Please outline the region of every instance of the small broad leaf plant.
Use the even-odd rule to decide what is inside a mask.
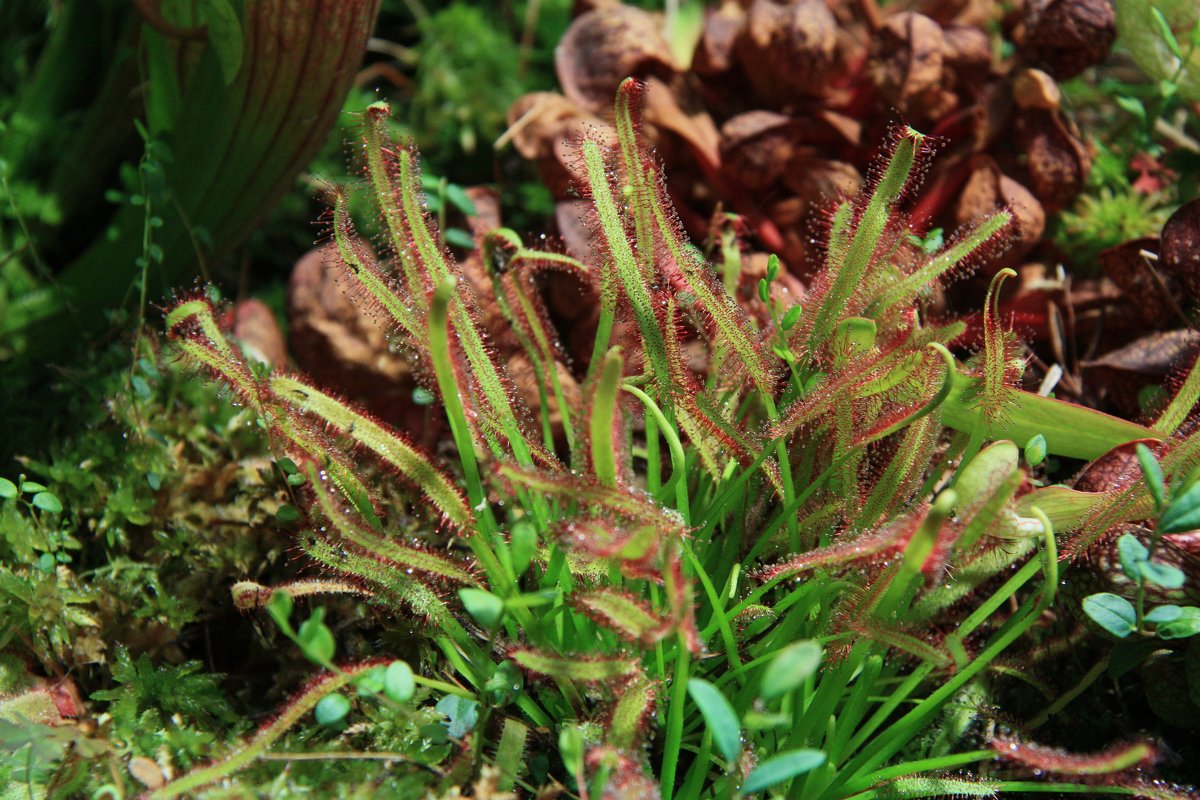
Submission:
[[[1187,577],[1179,567],[1153,559],[1163,535],[1183,533],[1200,528],[1200,485],[1194,474],[1181,483],[1166,486],[1162,468],[1153,452],[1143,444],[1138,444],[1136,450],[1138,461],[1153,502],[1157,523],[1149,544],[1144,544],[1133,533],[1125,533],[1118,539],[1117,546],[1120,567],[1123,573],[1137,588],[1134,601],[1110,592],[1091,594],[1083,600],[1083,611],[1102,629],[1121,639],[1136,635],[1153,636],[1164,640],[1183,639],[1200,634],[1200,607],[1164,604],[1146,608],[1147,588],[1152,586],[1167,590],[1177,590],[1183,587]]]
[[[912,191],[930,149],[921,133],[900,127],[865,192],[831,208],[823,268],[800,305],[776,288],[777,261],[758,290],[771,322],[758,326],[682,232],[661,172],[639,132],[640,83],[626,81],[615,100],[615,135],[587,131],[575,145],[594,232],[590,259],[528,248],[512,230],[495,230],[479,241],[491,289],[477,294],[446,247],[422,202],[417,152],[386,137],[387,106],[376,103],[364,113],[361,147],[364,182],[378,211],[380,261],[355,231],[343,190],[331,191],[330,250],[346,267],[353,296],[391,324],[445,410],[457,456],[446,464],[415,447],[406,436],[298,374],[251,370],[203,297],[177,301],[165,320],[175,347],[256,411],[288,465],[304,519],[298,543],[320,574],[284,586],[237,585],[241,608],[265,607],[286,623],[292,597],[345,592],[421,619],[450,679],[411,678],[451,713],[455,735],[473,739],[476,762],[493,760],[504,788],[529,779],[519,755],[529,739],[548,736],[560,746],[556,774],[584,797],[700,797],[783,791],[808,798],[975,795],[1021,790],[1023,782],[947,778],[944,772],[995,758],[995,749],[955,751],[956,739],[922,753],[913,742],[1049,608],[1057,582],[1056,544],[1047,515],[1013,502],[1025,478],[1012,442],[985,443],[1004,426],[1043,426],[1053,452],[1057,422],[1078,425],[1102,416],[1042,398],[1030,401],[1011,387],[1013,350],[991,294],[984,315],[983,352],[974,371],[958,366],[947,348],[965,325],[925,320],[919,303],[929,286],[1002,245],[1012,214],[1000,210],[936,249],[917,246],[899,205]],[[386,688],[389,669],[406,679],[383,703],[413,697],[404,666],[337,665],[319,624],[290,635],[328,670],[275,721],[226,756],[155,791],[158,798],[192,791],[247,765],[320,698],[366,677]],[[599,296],[599,321],[589,363],[570,362],[536,289],[545,271],[568,272]],[[535,368],[541,404],[528,409],[497,358],[482,308],[498,308]],[[407,490],[408,507],[386,506],[366,464]],[[341,720],[353,704],[336,699],[323,705],[323,720]],[[582,399],[572,406],[562,375],[582,377]],[[1127,776],[1097,790],[1134,794]],[[557,450],[551,408],[561,421],[565,450]],[[702,345],[707,363],[697,370],[691,342]],[[1126,432],[1109,418],[1092,430]],[[945,423],[958,429],[945,450]]]

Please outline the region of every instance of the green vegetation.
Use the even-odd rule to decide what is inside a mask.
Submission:
[[[267,364],[237,338],[216,286],[175,293],[153,326],[155,292],[232,249],[300,167],[293,158],[243,185],[261,130],[229,164],[205,146],[213,128],[187,122],[246,78],[247,9],[227,0],[94,8],[68,1],[45,49],[0,40],[23,58],[0,68],[1,110],[15,134],[0,147],[7,205],[0,224],[0,346],[9,426],[0,471],[0,799],[265,796],[855,799],[1024,796],[1191,798],[1196,750],[1177,735],[1200,711],[1200,619],[1192,538],[1200,523],[1200,369],[1176,370],[1153,414],[1134,422],[1026,389],[1030,355],[1011,319],[1030,281],[995,261],[1018,236],[1018,209],[998,206],[957,231],[913,223],[932,140],[908,125],[894,128],[861,192],[830,201],[803,287],[779,257],[748,258],[732,215],[713,264],[691,241],[647,129],[648,83],[621,81],[608,129],[590,128],[568,143],[589,249],[565,251],[509,227],[467,233],[479,212],[465,186],[486,171],[510,101],[546,80],[549,48],[565,21],[562,4],[506,4],[503,26],[475,4],[405,5],[402,43],[374,41],[412,75],[412,102],[399,119],[367,89],[355,87],[335,123],[331,95],[319,104],[334,137],[284,148],[316,157],[300,181],[325,188],[325,254],[357,308],[389,329],[387,348],[411,362],[428,431],[404,430],[287,363]],[[1128,28],[1126,46],[1159,83],[1067,89],[1115,95],[1132,138],[1101,152],[1086,193],[1054,223],[1054,243],[1080,260],[1156,231],[1189,190],[1185,180],[1149,194],[1131,180],[1132,155],[1150,152],[1192,95],[1200,25],[1171,3]],[[74,252],[40,245],[76,219],[46,158],[74,146],[62,115],[98,115],[112,97],[39,106],[27,97],[97,12],[139,44],[134,62],[107,51],[106,69],[148,66],[145,104],[122,153],[106,161],[111,235],[84,228]],[[256,253],[312,239],[288,221],[307,214],[308,199],[294,195],[249,247]],[[940,288],[982,266],[974,317],[939,313]],[[566,333],[548,287],[565,276],[598,313]],[[90,342],[85,356],[44,371],[41,354],[64,351],[107,318],[127,338]],[[231,202],[201,220],[190,203],[208,190]],[[1097,724],[1076,731],[1061,723],[1086,704]],[[553,209],[535,205],[508,222],[522,229]],[[1082,462],[1091,462],[1073,489],[1058,483]],[[671,9],[699,29],[699,5]],[[87,329],[62,322],[86,303]],[[433,148],[424,165],[413,137]],[[185,176],[213,169],[198,188]]]

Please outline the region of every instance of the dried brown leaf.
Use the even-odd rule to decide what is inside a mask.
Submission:
[[[1180,282],[1187,293],[1188,299],[1193,302],[1200,300],[1200,200],[1192,200],[1182,206],[1169,218],[1162,231],[1161,245],[1158,251],[1162,267]]]
[[[747,23],[734,48],[742,69],[758,96],[771,106],[782,108],[794,106],[798,96],[819,97],[829,91],[828,78],[834,67],[838,28],[834,17],[823,0],[799,0],[783,5],[767,0],[754,0],[748,12]]]
[[[620,5],[614,5],[585,13],[573,21],[555,51],[556,73],[566,96],[588,111],[603,112],[609,109],[621,81],[628,77],[647,78],[653,76],[669,78],[677,71],[669,46],[662,35],[660,22],[655,16],[636,8]]]
[[[929,17],[913,12],[904,12],[889,18],[877,35],[874,77],[880,92],[887,101],[906,113],[917,110],[916,105],[925,105],[932,97],[940,97],[945,43],[941,27]],[[920,107],[921,116],[940,116],[939,110]]]
[[[1136,308],[1144,325],[1151,328],[1162,328],[1178,322],[1178,307],[1172,293],[1178,294],[1178,287],[1170,273],[1159,269],[1147,254],[1151,256],[1160,249],[1159,241],[1153,237],[1131,240],[1120,245],[1106,249],[1099,254],[1098,260],[1104,274],[1124,291],[1124,299]]]
[[[1018,41],[1020,52],[1035,63],[1042,65],[1059,80],[1065,80],[1105,60],[1116,37],[1116,21],[1114,9],[1108,0],[1033,0],[1029,5],[1022,32]]]
[[[1083,186],[1091,165],[1091,158],[1086,147],[1067,127],[1062,116],[1049,111],[1029,110],[1014,119],[1014,127],[1019,147],[1025,154],[1031,189],[1050,213],[1068,207]]]
[[[955,212],[955,225],[959,227],[977,222],[998,209],[1007,208],[1013,211],[1016,223],[1007,250],[999,256],[987,262],[985,271],[989,273],[1006,266],[1015,266],[1033,249],[1040,240],[1045,228],[1045,212],[1036,198],[1022,184],[1002,173],[994,160],[980,155],[971,161],[971,171],[960,193]]]

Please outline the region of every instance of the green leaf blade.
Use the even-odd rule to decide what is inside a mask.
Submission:
[[[761,763],[750,773],[740,791],[740,795],[755,793],[808,773],[824,764],[827,757],[823,751],[808,749],[797,749],[780,754]]]
[[[1086,597],[1083,602],[1083,609],[1086,614],[1106,631],[1119,638],[1124,638],[1136,630],[1136,610],[1128,600],[1112,593],[1098,593]]]
[[[687,692],[701,712],[718,750],[728,763],[735,761],[739,755],[742,747],[740,722],[733,708],[722,692],[714,684],[699,678],[690,678],[687,685]]]
[[[823,653],[820,644],[814,641],[800,641],[783,648],[768,665],[763,676],[760,694],[764,699],[772,699],[800,687],[819,668]]]

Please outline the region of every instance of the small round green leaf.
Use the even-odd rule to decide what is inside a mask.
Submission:
[[[475,241],[473,236],[467,231],[460,228],[453,227],[445,230],[444,237],[447,244],[458,248],[470,250],[475,248]]]
[[[445,189],[446,199],[465,215],[474,217],[477,213],[475,205],[470,196],[464,187],[457,184],[449,183]]]
[[[323,613],[317,613],[323,610],[318,608],[312,616],[300,625],[298,632],[299,643],[307,656],[316,663],[327,664],[332,661],[337,646],[331,630],[323,621]]]
[[[1188,606],[1182,608],[1179,617],[1169,622],[1159,624],[1156,629],[1158,637],[1165,640],[1186,638],[1200,634],[1200,608]]]
[[[1158,528],[1159,533],[1179,533],[1186,532],[1200,528],[1200,481],[1194,484],[1169,504],[1159,519]]]
[[[1120,564],[1126,576],[1135,581],[1142,575],[1142,566],[1147,560],[1149,556],[1149,550],[1131,533],[1125,533],[1118,541],[1118,553]]]
[[[300,519],[300,514],[297,508],[290,504],[282,504],[276,512],[276,517],[281,523],[289,524]]]
[[[1026,444],[1024,450],[1024,455],[1026,464],[1032,467],[1038,465],[1044,461],[1048,451],[1048,447],[1044,435],[1039,433],[1030,438]]]
[[[384,691],[384,679],[386,668],[382,666],[378,666],[366,671],[358,676],[354,681],[359,690],[359,694],[370,696],[379,694]]]
[[[16,497],[19,493],[16,485],[11,480],[4,478],[0,478],[0,499],[10,499]]]
[[[819,667],[822,657],[822,649],[819,643],[812,641],[800,641],[791,644],[781,650],[765,669],[760,690],[761,698],[772,699],[800,687]]]
[[[1105,630],[1119,638],[1124,638],[1136,629],[1136,611],[1131,603],[1124,598],[1112,593],[1097,593],[1084,598],[1082,605],[1084,611],[1088,616]]]
[[[467,611],[483,626],[490,629],[498,623],[504,611],[504,603],[502,599],[486,590],[471,588],[459,589],[459,595]]]
[[[1172,622],[1182,616],[1182,608],[1176,605],[1166,604],[1154,608],[1144,616],[1144,620],[1149,623],[1156,624]]]
[[[719,689],[711,683],[699,678],[693,678],[688,681],[687,690],[693,701],[700,710],[717,749],[728,763],[736,760],[741,750],[741,729],[738,717],[732,706]]]
[[[773,282],[776,280],[779,274],[781,266],[779,257],[775,254],[769,254],[766,273],[766,279],[768,283]]]
[[[20,485],[21,491],[25,493],[35,493],[45,491],[49,488],[40,483],[33,481],[22,481]]]
[[[294,604],[291,595],[284,591],[277,590],[272,593],[266,605],[266,609],[274,621],[284,630],[290,630],[290,618]]]
[[[315,719],[319,724],[328,726],[337,724],[346,717],[350,710],[350,702],[343,694],[335,693],[322,698],[317,704],[314,710]]]
[[[448,736],[455,739],[461,739],[473,730],[478,721],[480,704],[476,700],[455,695],[446,695],[436,704],[435,709],[448,717],[445,730]]]
[[[799,749],[779,754],[759,764],[748,776],[740,791],[742,795],[758,792],[809,772],[825,763],[826,755],[822,751],[807,749]]]
[[[397,660],[389,664],[384,675],[384,692],[389,699],[399,703],[406,702],[412,698],[415,692],[415,683],[414,674],[411,668],[405,661]]]
[[[1180,569],[1172,565],[1147,560],[1140,565],[1141,575],[1148,582],[1169,589],[1177,589],[1183,586],[1186,576]]]
[[[131,378],[131,384],[136,394],[143,400],[149,399],[152,395],[152,390],[149,384],[145,378],[139,375],[133,375]]]
[[[34,495],[31,502],[36,507],[50,513],[61,513],[63,510],[63,505],[57,496],[47,491],[40,491]]]

